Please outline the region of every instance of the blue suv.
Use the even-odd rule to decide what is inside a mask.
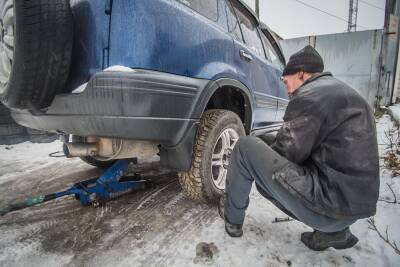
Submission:
[[[95,166],[105,167],[122,158],[142,159],[158,155],[162,165],[178,171],[183,190],[192,199],[215,202],[223,192],[228,165],[233,148],[240,137],[246,135],[258,135],[279,128],[288,102],[286,90],[280,78],[285,61],[276,37],[241,0],[6,0],[0,0],[0,61],[0,96],[3,103],[10,108],[16,122],[27,127],[59,133],[63,137],[65,154],[70,157],[78,157]]]

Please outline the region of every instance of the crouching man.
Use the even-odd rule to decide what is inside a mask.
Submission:
[[[233,151],[227,177],[225,197],[220,200],[220,215],[224,218],[226,232],[233,237],[240,237],[243,233],[242,228],[253,182],[260,193],[285,213],[297,220],[313,228],[315,232],[306,232],[301,235],[301,240],[309,249],[322,250],[329,248],[344,249],[354,246],[359,240],[350,231],[349,226],[358,220],[375,214],[379,191],[379,161],[375,122],[372,109],[357,92],[324,70],[323,60],[315,49],[308,45],[296,54],[292,55],[283,73],[283,80],[287,88],[290,99],[284,118],[284,123],[272,143],[266,136],[254,137],[245,137],[239,140]]]

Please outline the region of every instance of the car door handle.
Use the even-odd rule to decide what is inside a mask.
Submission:
[[[253,59],[252,55],[243,50],[240,50],[240,54],[241,58],[249,62],[251,62]]]

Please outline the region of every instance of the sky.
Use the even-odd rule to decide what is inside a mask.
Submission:
[[[316,35],[343,32],[347,31],[347,25],[349,5],[349,0],[260,0],[260,19],[279,35],[285,39],[311,35]],[[383,28],[384,20],[384,16],[385,0],[359,0],[358,23],[357,31],[372,29],[379,29]],[[301,2],[329,13],[335,16],[344,19],[342,20],[338,19],[306,6]],[[248,5],[254,9],[255,4],[255,0],[244,0]]]

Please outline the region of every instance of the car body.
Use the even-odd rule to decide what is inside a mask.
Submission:
[[[256,135],[280,126],[288,100],[286,90],[280,78],[285,61],[274,34],[258,20],[252,11],[242,1],[234,0],[70,0],[74,22],[74,40],[71,67],[67,85],[62,94],[57,95],[47,109],[13,109],[13,118],[21,125],[42,130],[87,137],[97,136],[151,141],[159,143],[162,164],[176,170],[189,170],[191,163],[194,143],[200,119],[206,110],[214,108],[227,109],[235,112],[242,120],[246,133]]]

